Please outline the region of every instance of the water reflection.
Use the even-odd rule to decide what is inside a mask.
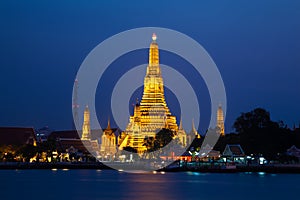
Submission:
[[[122,194],[120,199],[125,200],[129,199],[133,200],[137,200],[144,199],[142,200],[165,199],[174,199],[174,196],[172,192],[170,192],[174,189],[172,183],[169,179],[165,174],[157,173],[158,174],[148,173],[141,173],[139,174],[126,174],[123,178],[131,181],[128,181],[124,187],[121,187]]]
[[[112,199],[131,200],[150,200],[170,199],[174,200],[179,199],[213,199],[225,199],[230,196],[231,199],[240,199],[240,198],[252,200],[258,197],[261,199],[286,199],[286,193],[290,196],[297,195],[300,188],[299,182],[300,174],[274,174],[244,173],[220,174],[191,172],[181,173],[168,173],[162,174],[158,171],[156,174],[152,172],[146,173],[129,173],[110,170],[67,170],[69,171],[58,170],[54,171],[50,170],[0,170],[0,177],[1,199],[24,199],[31,196],[31,200],[38,199],[65,199],[80,200],[84,199],[93,200],[108,200]],[[18,187],[18,192],[15,191]]]

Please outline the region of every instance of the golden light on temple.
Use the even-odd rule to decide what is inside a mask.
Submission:
[[[156,41],[157,37],[155,33],[153,33],[152,38],[153,41]]]
[[[104,130],[101,139],[101,148],[100,146],[101,154],[104,155],[113,155],[115,154],[117,149],[116,148],[116,137],[112,129],[111,128],[110,124],[110,120],[108,120],[107,128]]]
[[[129,146],[134,148],[141,152],[145,150],[144,141],[144,137],[155,137],[157,131],[163,128],[167,128],[172,130],[176,132],[178,131],[178,127],[176,123],[176,117],[172,115],[166,103],[164,93],[164,85],[160,67],[159,62],[159,50],[158,45],[156,41],[157,37],[154,32],[152,36],[152,41],[150,45],[149,52],[149,62],[147,67],[146,74],[144,80],[144,89],[142,98],[140,102],[135,105],[134,111],[134,115],[130,117],[129,122],[125,131],[124,131],[119,139],[119,146],[121,150],[124,147]]]
[[[88,107],[87,105],[84,111],[84,117],[82,129],[82,137],[80,137],[84,140],[90,140],[91,138],[90,120],[90,112]]]
[[[224,136],[225,135],[224,122],[224,116],[223,112],[222,107],[220,104],[217,111],[217,127],[219,128],[221,136]]]

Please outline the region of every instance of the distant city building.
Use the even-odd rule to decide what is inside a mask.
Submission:
[[[221,137],[222,136],[226,135],[225,134],[224,121],[224,114],[222,108],[222,107],[220,104],[217,111],[217,126],[219,129]]]

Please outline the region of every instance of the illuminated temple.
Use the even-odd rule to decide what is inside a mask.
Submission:
[[[217,126],[219,129],[221,137],[222,136],[226,135],[225,134],[224,123],[224,117],[223,110],[221,104],[220,104],[217,111]]]
[[[108,122],[107,128],[102,130],[103,132],[101,137],[96,140],[91,138],[90,119],[90,115],[88,107],[85,108],[81,139],[86,146],[93,151],[105,158],[113,158],[119,151],[129,147],[134,149],[139,153],[144,153],[147,149],[145,143],[148,138],[155,138],[156,134],[163,128],[172,130],[175,134],[174,138],[177,138],[181,147],[186,148],[192,143],[194,139],[200,139],[201,135],[198,133],[193,120],[192,125],[192,129],[190,133],[186,133],[182,126],[181,119],[179,128],[176,121],[176,117],[172,115],[167,105],[164,94],[164,85],[159,60],[159,49],[156,40],[157,39],[155,34],[153,34],[149,50],[149,62],[146,69],[146,74],[144,80],[144,88],[141,102],[137,101],[134,107],[133,115],[129,117],[129,123],[124,131],[115,133],[116,129],[112,129],[110,126],[110,122]],[[224,113],[220,104],[217,113],[217,122],[216,127],[222,137],[225,135],[224,126]],[[101,140],[101,144],[97,143]]]
[[[129,122],[125,130],[122,134],[119,139],[119,146],[121,150],[124,147],[128,146],[132,147],[136,149],[141,152],[147,149],[143,146],[145,137],[154,137],[157,132],[163,128],[167,128],[171,130],[176,132],[178,131],[178,127],[176,123],[176,117],[172,115],[166,103],[164,92],[164,87],[162,75],[160,66],[159,61],[159,50],[158,45],[156,41],[156,36],[157,35],[153,34],[152,39],[152,43],[150,44],[149,55],[149,62],[147,67],[146,74],[144,80],[144,89],[142,98],[139,104],[138,101],[134,108],[134,112],[133,116],[130,116]]]

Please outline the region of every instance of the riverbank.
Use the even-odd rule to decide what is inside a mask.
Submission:
[[[189,167],[169,167],[157,170],[157,171],[174,172],[183,172],[187,171],[207,173],[229,173],[250,172],[254,172],[277,173],[300,173],[300,165],[296,164],[292,165],[277,164],[275,165],[239,165],[232,167],[209,167],[205,166]],[[39,169],[93,169],[110,170],[114,169],[100,162],[94,163],[87,163],[77,162],[71,163],[67,162],[63,163],[62,162],[54,163],[37,163],[15,162],[0,162],[0,170],[9,169],[14,170],[18,169],[22,170]],[[121,166],[126,170],[138,170],[136,169],[132,169],[130,164],[116,163],[114,168],[120,170]],[[109,166],[112,166],[111,162]]]
[[[161,170],[172,172],[179,172],[190,171],[194,172],[213,173],[231,173],[250,172],[254,172],[277,173],[299,173],[300,175],[300,165],[298,164],[290,165],[278,164],[274,164],[272,165],[239,165],[227,167],[224,166],[220,167],[216,166],[208,167],[206,166],[188,167],[185,166],[181,167],[170,168],[162,169]]]
[[[99,162],[95,163],[84,163],[78,162],[74,163],[66,162],[48,163],[44,162],[37,163],[17,162],[1,162],[0,165],[0,170],[3,169],[111,169],[111,168]]]

